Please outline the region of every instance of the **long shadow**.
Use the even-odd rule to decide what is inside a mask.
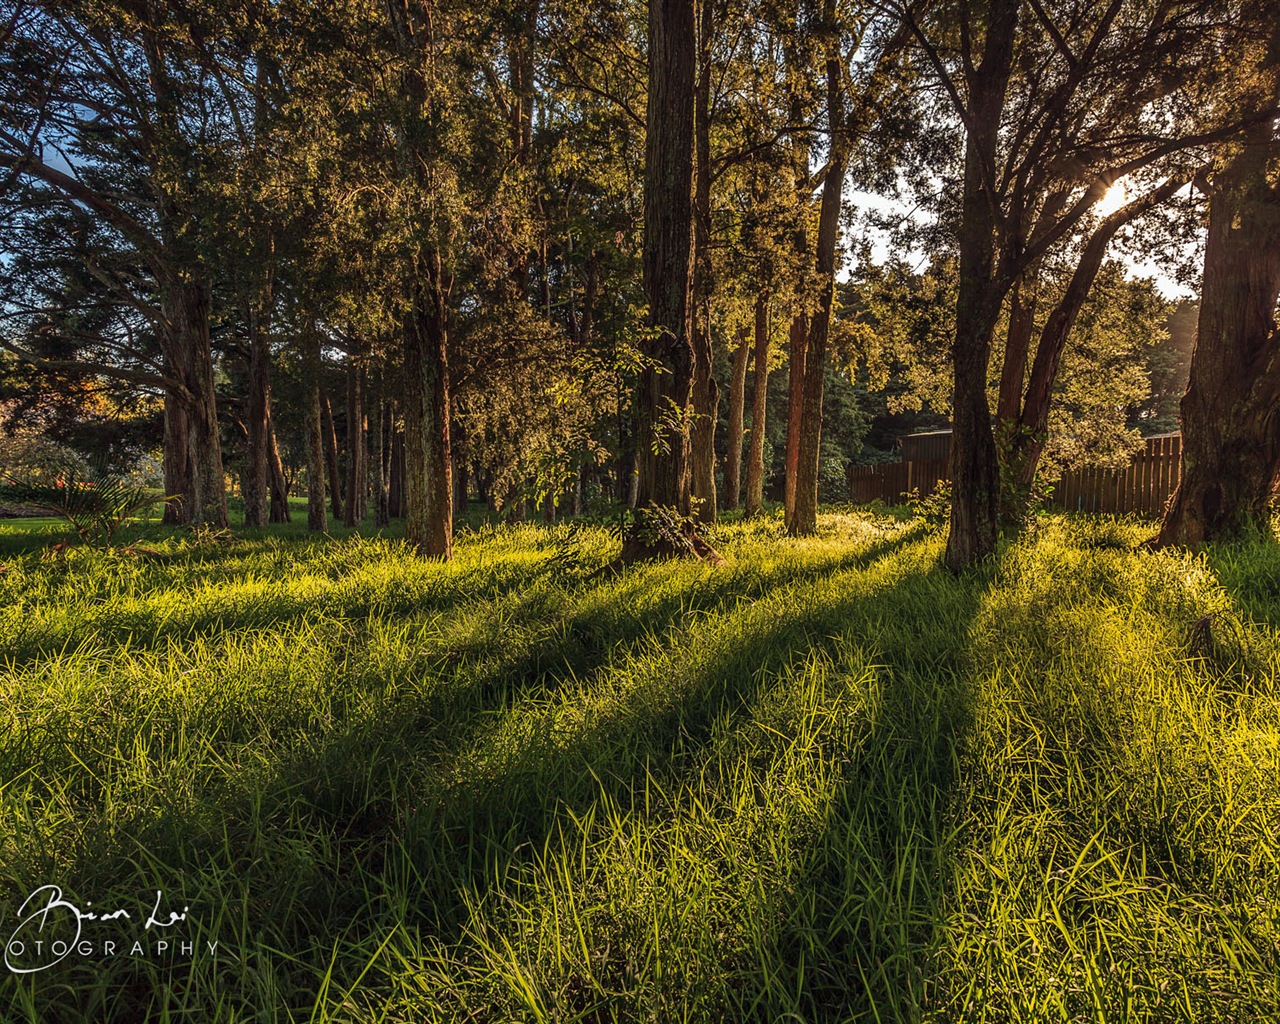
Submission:
[[[751,636],[728,665],[705,664],[667,704],[623,706],[622,713],[603,717],[567,745],[533,748],[476,787],[449,785],[443,770],[487,735],[495,715],[525,693],[603,674],[620,652],[640,641],[669,641],[692,609],[710,612],[779,587],[798,588],[873,566],[918,539],[909,532],[837,558],[707,586],[692,600],[676,591],[634,615],[628,607],[632,592],[623,584],[609,601],[575,604],[555,629],[514,662],[483,664],[477,651],[458,655],[454,672],[470,671],[469,685],[434,688],[403,702],[394,701],[247,786],[233,786],[202,816],[174,807],[123,829],[71,874],[80,888],[135,867],[138,849],[180,879],[182,864],[207,864],[266,883],[261,906],[241,908],[263,932],[271,933],[270,906],[292,900],[325,910],[320,920],[285,923],[282,938],[301,948],[333,941],[323,930],[335,920],[368,914],[368,893],[353,890],[352,878],[388,870],[409,850],[429,864],[462,866],[433,884],[434,897],[408,910],[408,920],[430,927],[444,941],[459,941],[470,898],[549,842],[567,812],[581,814],[603,797],[634,810],[646,776],[680,778],[721,712],[747,714],[765,678],[815,650],[828,651],[853,627],[872,637],[890,615],[910,608],[909,593],[894,601],[903,584],[818,607],[798,607],[784,620]],[[936,806],[948,790],[959,717],[949,712],[926,743],[911,730],[959,699],[954,693],[894,695],[897,679],[924,679],[909,649],[881,650],[890,672],[884,703],[898,725],[867,746],[896,745],[929,806]],[[277,879],[258,862],[261,830],[329,835],[333,848],[328,867],[314,865],[300,876]],[[843,794],[875,767],[870,762],[850,765]],[[947,616],[948,638],[962,635],[967,612]],[[929,660],[929,673],[960,654],[949,647]],[[817,857],[812,872],[815,886],[833,866]],[[886,836],[899,826],[887,806],[881,815]],[[784,926],[778,936],[780,964],[785,961],[789,933]],[[296,981],[300,992],[314,976],[309,966]],[[824,1006],[832,997],[816,988],[812,997]],[[911,825],[931,836],[937,822]],[[408,793],[422,785],[436,785],[435,793]],[[609,629],[597,628],[600,616],[611,619]],[[607,774],[591,770],[607,762]],[[941,579],[932,569],[923,578]]]
[[[289,578],[264,581],[264,601],[246,603],[241,593],[203,609],[172,610],[151,607],[144,602],[133,616],[112,605],[64,624],[34,620],[21,624],[15,634],[0,638],[0,662],[11,672],[58,651],[71,650],[90,642],[106,647],[127,641],[134,650],[155,649],[173,641],[266,629],[278,631],[322,618],[357,622],[375,615],[399,617],[447,611],[472,604],[478,599],[492,602],[530,589],[546,578],[541,568],[518,566],[514,560],[505,570],[495,572],[493,562],[441,577],[439,586],[427,589],[399,587],[394,580],[338,607],[337,578],[331,592],[291,594]],[[748,597],[813,571],[813,567],[782,562],[764,576],[741,575],[729,571],[717,582],[694,591],[690,608],[709,607],[737,586],[739,596]],[[918,532],[909,527],[860,551],[821,562],[828,572],[868,563],[910,540]],[[195,564],[215,563],[244,555],[230,550],[218,558],[200,553]],[[208,581],[192,595],[206,597],[218,581]],[[528,669],[512,668],[517,674],[539,671],[536,662]],[[683,596],[668,601],[668,608],[680,607]],[[237,577],[233,571],[223,582],[233,585]]]
[[[1203,551],[1218,580],[1231,597],[1233,602],[1249,619],[1280,629],[1280,544],[1272,537],[1259,537],[1255,539],[1230,543],[1209,545]]]

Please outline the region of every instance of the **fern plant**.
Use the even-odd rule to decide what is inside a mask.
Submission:
[[[103,549],[109,548],[116,533],[126,521],[144,511],[175,499],[152,494],[147,488],[118,479],[89,481],[74,474],[58,478],[23,481],[12,479],[0,486],[0,498],[34,509],[48,513],[69,523],[83,543]]]

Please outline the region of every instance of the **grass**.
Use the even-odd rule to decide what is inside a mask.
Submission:
[[[0,939],[9,937],[28,892],[54,882],[79,906],[144,908],[129,922],[85,922],[85,936],[137,936],[156,893],[188,917],[177,929],[197,946],[192,956],[75,956],[31,975],[0,973],[0,1021],[1258,1021],[1280,1013],[1280,707],[1280,546],[1264,541],[1192,555],[1141,550],[1149,523],[1052,517],[981,571],[958,579],[938,567],[942,538],[925,523],[887,515],[829,512],[817,539],[786,540],[776,518],[717,529],[725,568],[670,562],[599,574],[617,546],[602,528],[480,525],[460,537],[452,565],[420,562],[397,540],[350,532],[317,542],[293,527],[222,541],[150,529],[147,556],[44,550],[53,534],[0,524]]]

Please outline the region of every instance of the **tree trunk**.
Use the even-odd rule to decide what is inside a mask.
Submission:
[[[739,334],[737,347],[734,352],[730,387],[727,447],[724,484],[725,484],[724,503],[726,509],[737,509],[740,499],[742,454],[744,435],[745,384],[751,345],[750,332],[744,329]],[[758,297],[757,304],[762,300]]]
[[[315,328],[311,324],[304,340],[304,380],[306,400],[306,428],[308,467],[307,471],[308,489],[308,531],[327,533],[327,519],[325,485],[325,451],[320,383],[320,340]]]
[[[270,386],[270,350],[267,328],[255,302],[251,300],[245,304],[244,310],[248,325],[250,349],[248,392],[246,407],[247,463],[243,478],[244,523],[246,527],[260,527],[267,524],[269,517],[268,425]]]
[[[322,393],[322,408],[324,440],[332,515],[335,520],[343,522],[343,507],[341,477],[339,469],[337,437],[331,404],[327,393]]]
[[[167,494],[178,496],[178,508],[166,512],[166,521],[224,527],[229,525],[209,328],[210,294],[203,282],[191,274],[181,281],[166,282],[162,288],[162,311],[168,325],[165,340],[167,370],[182,386],[166,390],[164,463]]]
[[[453,504],[455,511],[460,510],[465,513],[468,503],[469,479],[469,468],[464,429],[459,421],[453,420],[450,425],[453,430],[451,441],[453,492]]]
[[[270,494],[269,523],[291,523],[291,513],[288,500],[289,494],[289,483],[286,479],[275,432],[273,414],[268,406],[267,429],[267,459]]]
[[[404,517],[406,508],[405,495],[406,456],[403,425],[396,414],[397,407],[393,407],[390,426],[390,453],[388,475],[388,515],[398,519]]]
[[[818,485],[820,476],[824,381],[827,364],[827,347],[834,295],[836,252],[847,157],[845,139],[833,135],[829,150],[827,171],[823,183],[816,251],[817,286],[820,290],[818,305],[809,328],[805,355],[792,511],[787,524],[789,533],[794,536],[813,535],[817,530]],[[838,50],[832,49],[827,58],[827,99],[829,123],[834,126],[844,124],[842,73]],[[834,5],[829,2],[825,20],[830,24],[834,18]]]
[[[998,520],[998,479],[995,445],[987,396],[987,377],[991,342],[1005,288],[995,277],[996,198],[994,177],[999,153],[999,129],[1012,63],[1013,45],[1021,0],[993,0],[989,7],[982,63],[968,74],[970,90],[959,244],[959,273],[955,340],[953,348],[954,394],[951,457],[952,501],[945,563],[955,571],[973,564],[995,552]]]
[[[1157,544],[1192,546],[1260,531],[1271,536],[1271,507],[1280,468],[1280,334],[1276,322],[1277,301],[1280,296],[1280,148],[1269,124],[1252,131],[1212,182],[1197,344],[1192,359],[1189,387],[1182,401],[1182,477],[1163,521]]]
[[[363,483],[365,478],[366,446],[366,424],[365,420],[363,366],[353,358],[348,364],[347,377],[347,445],[348,450],[346,492],[346,513],[343,524],[349,527],[357,527],[363,521],[364,505]]]
[[[374,518],[374,525],[379,528],[388,525],[389,520],[386,463],[386,404],[383,392],[382,375],[380,369],[377,374],[372,401],[372,415],[370,425],[373,439],[369,459]]]
[[[710,251],[711,217],[710,103],[711,81],[711,48],[716,6],[712,0],[703,0],[698,9],[698,70],[695,89],[695,133],[693,334],[694,366],[691,394],[690,483],[693,515],[700,523],[714,523],[717,515],[714,436],[718,417],[719,388],[713,373],[713,354],[710,316],[713,281]]]
[[[1033,334],[1039,284],[1037,267],[1031,267],[1020,276],[1011,289],[1009,319],[997,406],[997,420],[1002,431],[1011,434],[1015,429],[1020,412],[1030,343]]]
[[[800,455],[800,437],[803,414],[804,386],[809,325],[803,274],[796,288],[796,305],[790,326],[788,348],[788,411],[784,465],[784,520],[789,527],[795,507],[796,486]],[[794,235],[795,254],[798,266],[805,266],[809,260],[808,221],[812,189],[809,178],[810,141],[807,133],[794,131],[791,140],[792,169],[800,214]],[[807,72],[802,68],[798,52],[789,47],[786,57],[792,80],[789,102],[790,118],[793,125],[804,124],[807,112],[804,91],[796,85]]]
[[[425,279],[412,285],[410,309],[404,324],[405,486],[407,505],[406,537],[424,556],[448,560],[452,554],[452,472],[450,446],[449,391],[445,289],[440,253],[427,253]]]
[[[637,503],[640,510],[663,517],[662,509],[683,516],[689,514],[689,411],[693,364],[690,313],[694,105],[694,79],[697,43],[693,0],[649,0],[649,74],[644,197],[644,280],[652,329],[640,344],[645,360],[637,390],[636,450],[638,467]],[[675,553],[681,548],[669,537],[658,542],[638,521],[624,545],[624,559]]]
[[[763,504],[764,446],[766,435],[767,390],[769,349],[768,296],[763,290],[758,294],[755,306],[754,370],[752,405],[752,417],[747,472],[745,517],[750,518],[760,513]]]

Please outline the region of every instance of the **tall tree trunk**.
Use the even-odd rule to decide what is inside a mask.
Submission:
[[[836,254],[843,189],[847,163],[847,141],[833,131],[844,123],[844,110],[841,61],[837,43],[832,45],[826,63],[828,120],[833,129],[822,193],[816,251],[817,286],[820,290],[818,305],[809,328],[802,384],[802,402],[792,510],[787,525],[792,536],[813,535],[817,529],[818,484],[820,476],[824,381],[827,365],[827,347],[834,295]],[[834,33],[834,2],[828,0],[824,20]]]
[[[809,326],[807,284],[803,274],[797,284],[795,302],[788,338],[788,394],[786,444],[784,459],[784,520],[789,526],[794,511],[803,413],[804,385]],[[810,180],[810,140],[808,132],[793,130],[791,138],[792,172],[799,214],[793,238],[797,265],[806,266],[810,260],[808,224],[812,195]],[[785,55],[790,81],[788,102],[791,125],[800,125],[806,122],[808,105],[802,84],[808,73],[798,47],[788,46]],[[805,28],[797,23],[797,39]],[[797,22],[804,6],[797,5]]]
[[[755,305],[754,372],[752,404],[752,418],[748,459],[745,515],[748,519],[760,513],[763,501],[764,459],[764,444],[766,436],[766,425],[769,346],[768,297],[763,288],[758,294]]]
[[[447,559],[452,556],[452,523],[453,503],[450,440],[450,411],[447,337],[446,290],[439,252],[427,253],[425,280],[412,285],[410,309],[404,324],[405,477],[407,508],[406,537],[424,556]]]
[[[375,527],[385,527],[389,523],[386,463],[386,406],[381,368],[376,373],[373,389],[370,425],[372,440],[369,462],[373,503],[374,523]]]
[[[306,399],[306,426],[308,469],[308,531],[327,533],[327,519],[325,485],[326,463],[320,383],[320,340],[315,328],[311,324],[304,340],[304,380]]]
[[[266,326],[255,301],[251,300],[245,304],[245,313],[248,324],[250,351],[247,404],[246,402],[247,463],[243,478],[243,494],[245,527],[260,527],[267,524],[269,516],[268,423],[270,387],[270,348]]]
[[[969,72],[969,103],[959,244],[959,274],[953,364],[954,378],[953,429],[951,450],[952,502],[945,563],[955,571],[975,563],[995,552],[998,521],[998,477],[995,445],[987,396],[987,375],[992,337],[1006,287],[995,279],[996,204],[995,179],[999,146],[999,129],[1012,64],[1013,46],[1021,0],[994,0],[989,4],[982,64]]]
[[[346,493],[346,513],[343,524],[349,527],[359,526],[363,519],[364,505],[363,484],[364,480],[366,455],[366,426],[364,406],[363,365],[354,358],[348,362],[347,381],[347,445],[348,451]]]
[[[331,403],[327,393],[322,393],[322,405],[323,429],[332,517],[339,522],[343,521],[343,506],[341,476],[339,469],[337,438]]]
[[[404,432],[403,425],[396,413],[398,405],[393,408],[390,426],[390,454],[388,474],[388,515],[395,518],[404,518],[406,509],[405,492],[406,461]]]
[[[710,317],[713,280],[710,250],[711,216],[710,102],[711,84],[711,46],[715,23],[716,0],[703,0],[698,9],[698,71],[695,89],[695,133],[693,335],[694,365],[691,393],[692,410],[690,446],[690,484],[693,515],[702,523],[714,523],[716,518],[715,453],[714,438],[718,415],[719,388],[713,372],[713,353]]]
[[[1198,337],[1192,360],[1188,390],[1182,401],[1182,477],[1163,521],[1157,544],[1191,546],[1259,531],[1270,534],[1272,503],[1280,470],[1280,334],[1275,317],[1280,293],[1280,149],[1271,124],[1252,131],[1211,185]]]
[[[467,508],[469,487],[469,464],[467,451],[465,429],[457,419],[451,421],[452,434],[451,445],[453,492],[453,502],[455,511],[460,510],[465,512]]]
[[[693,0],[649,0],[649,74],[644,197],[644,280],[653,331],[642,340],[641,349],[645,359],[637,390],[637,420],[638,506],[641,510],[670,509],[683,516],[689,513],[689,433],[687,424],[693,368],[690,313],[694,106],[694,81],[697,43]],[[624,559],[677,551],[669,540],[658,544],[639,523],[624,545]]]
[[[745,384],[751,345],[751,333],[744,328],[739,333],[738,344],[734,352],[730,388],[724,504],[727,509],[736,509],[740,501],[742,453],[744,437]],[[757,303],[762,300],[758,296]]]

